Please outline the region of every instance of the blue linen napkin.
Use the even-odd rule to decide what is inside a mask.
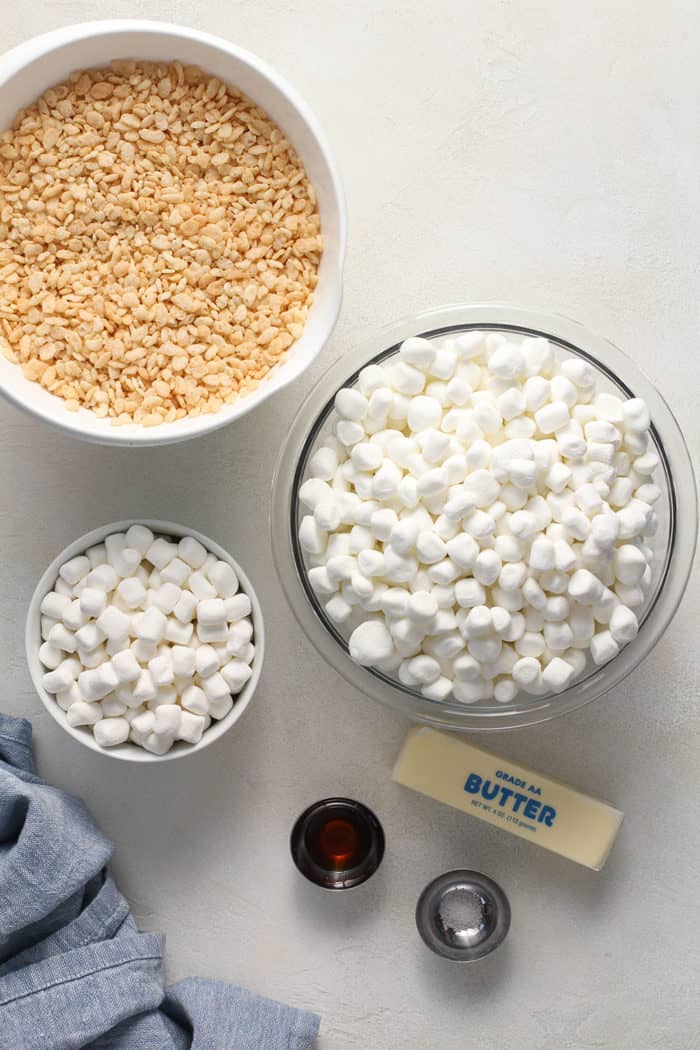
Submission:
[[[190,978],[165,989],[163,981],[163,936],[138,931],[124,899],[104,869],[112,854],[112,845],[95,824],[82,802],[42,781],[34,772],[30,722],[0,714],[0,1050],[199,1050],[310,1050],[317,1036],[319,1016],[269,1000],[223,982]]]

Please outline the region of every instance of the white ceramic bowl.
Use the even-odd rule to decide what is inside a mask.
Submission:
[[[98,67],[118,58],[165,61],[178,59],[197,65],[245,93],[274,119],[297,150],[317,194],[324,246],[315,298],[302,336],[255,390],[219,412],[147,428],[137,424],[115,427],[88,410],[68,411],[62,400],[25,378],[20,368],[0,356],[0,392],[21,409],[84,440],[114,445],[143,446],[177,442],[215,430],[246,414],[299,376],[315,360],[330,336],[340,310],[346,235],[346,206],[337,171],[322,131],[306,104],[288,83],[257,57],[217,37],[188,28],[150,21],[121,20],[92,22],[65,27],[29,40],[0,57],[0,129],[8,128],[17,112],[76,69]]]
[[[28,665],[33,684],[47,711],[64,730],[83,745],[100,754],[123,760],[143,763],[161,762],[183,757],[202,750],[221,737],[237,722],[250,703],[260,678],[264,656],[264,627],[260,603],[247,575],[231,555],[218,544],[194,529],[170,522],[142,518],[111,523],[99,527],[75,540],[54,559],[40,578],[29,605],[25,630],[25,646]],[[193,536],[209,551],[232,566],[239,580],[240,590],[248,595],[251,600],[255,650],[251,677],[234,700],[234,707],[222,720],[214,721],[195,745],[178,742],[164,756],[157,756],[130,742],[111,748],[102,748],[97,744],[89,727],[72,727],[68,724],[65,712],[60,708],[54,697],[43,688],[42,679],[46,669],[41,665],[38,654],[41,643],[41,603],[45,595],[53,589],[61,566],[68,560],[83,553],[90,547],[100,543],[111,533],[124,531],[134,524],[144,524],[155,533],[179,539],[185,536]]]

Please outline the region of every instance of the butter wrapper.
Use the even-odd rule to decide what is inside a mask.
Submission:
[[[425,727],[415,727],[408,734],[393,771],[393,781],[428,796],[594,870],[602,870],[623,821],[623,813],[606,803],[581,793],[555,779],[473,745],[462,738]]]

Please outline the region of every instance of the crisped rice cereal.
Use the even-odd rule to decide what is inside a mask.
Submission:
[[[120,61],[105,69],[77,72],[18,115],[11,130],[0,135],[0,350],[31,379],[65,400],[69,409],[88,408],[118,424],[136,422],[148,426],[217,410],[254,388],[302,333],[313,298],[322,246],[315,193],[295,152],[271,118],[239,92],[189,65]]]

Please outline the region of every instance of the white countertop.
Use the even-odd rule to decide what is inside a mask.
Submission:
[[[227,979],[323,1014],[319,1050],[692,1050],[700,1026],[697,796],[699,731],[697,629],[700,607],[697,576],[673,625],[651,657],[612,696],[546,726],[487,740],[490,745],[617,804],[627,818],[605,871],[592,873],[391,784],[388,773],[407,725],[354,691],[320,660],[290,615],[270,561],[269,486],[280,443],[303,396],[326,366],[386,322],[442,302],[498,299],[572,315],[620,344],[657,383],[677,415],[696,460],[699,449],[698,256],[700,232],[697,40],[700,14],[691,0],[563,3],[558,0],[432,0],[355,0],[242,0],[126,0],[99,4],[100,15],[162,17],[221,34],[263,56],[296,84],[325,126],[346,184],[350,221],[345,303],[339,327],[313,373],[228,430],[188,445],[133,453],[79,444],[0,404],[0,538],[3,570],[0,647],[5,684],[1,708],[33,719],[41,773],[85,798],[116,845],[115,874],[142,925],[167,932],[169,978],[194,974]],[[202,755],[156,767],[130,768],[79,748],[45,713],[31,687],[22,647],[25,610],[37,577],[51,558],[74,537],[102,522],[138,515],[182,521],[217,539],[245,565],[259,591],[268,627],[268,655],[259,692],[236,731]],[[311,801],[328,794],[356,795],[377,810],[387,833],[387,855],[378,876],[356,893],[331,897],[304,883],[291,866],[287,842],[293,819]],[[432,956],[419,940],[412,919],[417,896],[429,878],[454,866],[474,866],[497,878],[510,897],[514,921],[506,944],[482,964],[465,969]],[[9,47],[34,32],[97,15],[89,0],[39,1],[4,5],[3,45]]]

